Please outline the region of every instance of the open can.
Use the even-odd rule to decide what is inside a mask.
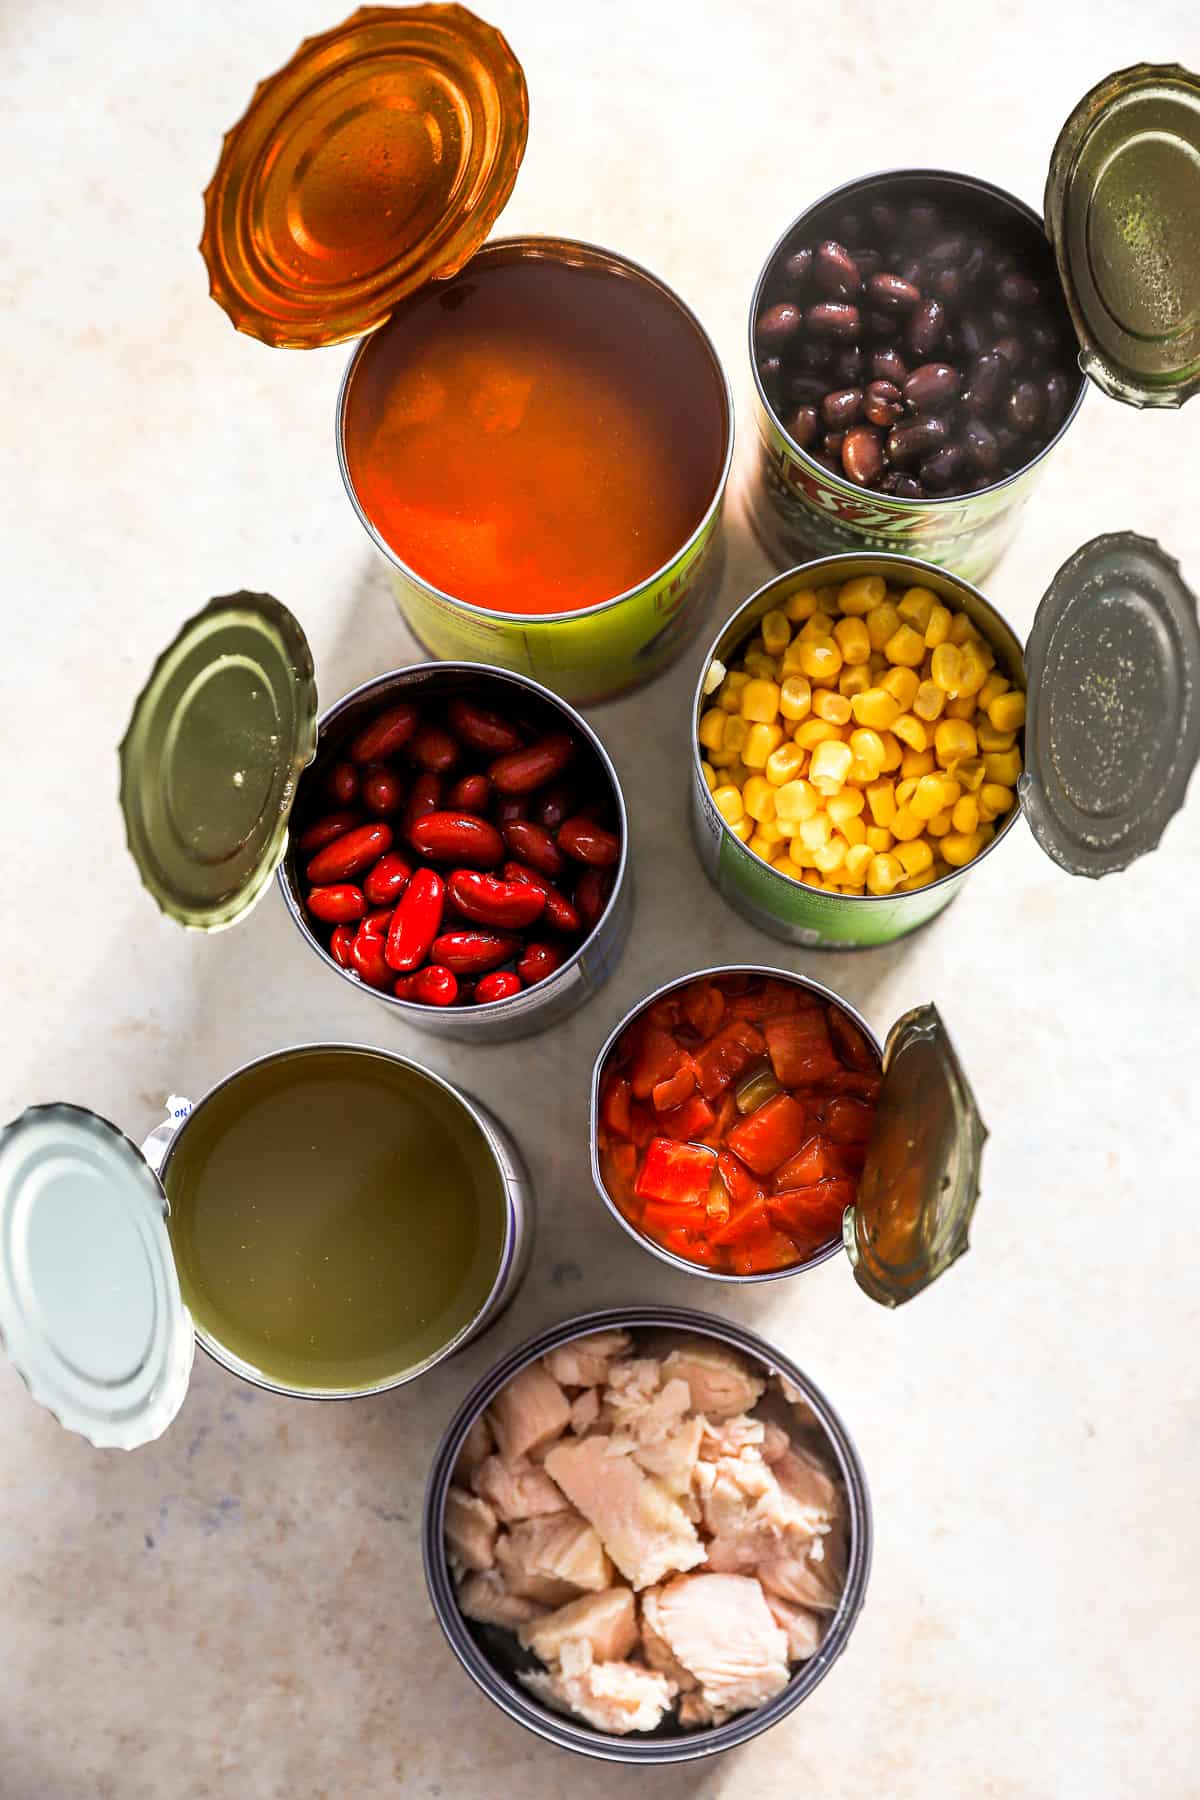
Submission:
[[[733,448],[732,400],[716,351],[696,317],[661,280],[621,255],[557,235],[483,243],[515,183],[529,127],[525,76],[502,35],[459,5],[359,9],[340,26],[302,44],[288,66],[260,85],[246,114],[227,136],[207,197],[203,249],[215,298],[238,328],[272,345],[303,348],[360,338],[337,400],[337,451],[348,494],[370,539],[386,559],[400,608],[417,637],[437,656],[485,660],[531,676],[577,702],[601,700],[658,674],[693,635],[721,576],[720,516]],[[532,487],[545,488],[545,505],[532,512]]]
[[[1200,79],[1182,67],[1141,65],[1106,78],[1081,101],[1061,131],[1051,159],[1044,200],[1044,219],[1004,189],[962,173],[923,169],[885,171],[847,182],[810,207],[788,227],[768,257],[753,294],[749,329],[759,447],[748,491],[750,517],[767,553],[780,565],[852,549],[913,554],[976,582],[986,576],[1006,547],[1045,464],[1078,413],[1087,380],[1111,397],[1136,407],[1179,406],[1200,387],[1200,316],[1194,306],[1200,269],[1193,228],[1200,198]],[[896,210],[912,204],[934,204],[986,231],[1004,251],[1017,251],[1064,307],[1059,337],[1078,339],[1078,370],[1060,371],[1054,428],[1031,459],[970,492],[909,498],[860,485],[800,444],[790,431],[785,379],[764,379],[754,337],[762,309],[791,294],[782,265],[800,246],[839,236],[874,207]]]
[[[714,663],[730,663],[767,611],[785,606],[796,591],[866,576],[930,590],[953,612],[965,612],[992,649],[998,669],[1027,694],[1026,721],[1019,739],[1025,769],[1017,785],[1020,805],[1042,850],[1069,873],[1097,877],[1118,871],[1158,845],[1164,828],[1181,806],[1200,750],[1200,633],[1195,596],[1183,581],[1178,566],[1155,542],[1130,532],[1094,538],[1063,565],[1042,597],[1026,647],[984,595],[958,575],[898,554],[842,554],[813,561],[771,579],[732,616],[710,646],[701,667],[691,719],[690,803],[694,842],[706,873],[733,907],[759,928],[788,943],[821,948],[871,947],[895,941],[934,917],[957,896],[974,866],[998,849],[1017,821],[1017,807],[999,821],[994,838],[972,861],[908,893],[831,893],[779,872],[740,841],[717,808],[704,778],[697,728]]]
[[[631,1009],[608,1037],[594,1061],[590,1094],[589,1144],[593,1184],[611,1214],[641,1247],[681,1272],[735,1285],[789,1277],[820,1265],[845,1247],[857,1285],[874,1301],[894,1309],[927,1287],[969,1248],[969,1228],[979,1195],[982,1154],[988,1132],[943,1020],[933,1003],[921,1004],[895,1020],[883,1045],[861,1014],[833,990],[809,977],[760,964],[733,964],[699,970],[662,985]],[[864,1063],[872,1062],[880,1078],[869,1140],[854,1199],[824,1241],[797,1249],[795,1261],[747,1272],[710,1266],[672,1247],[669,1233],[654,1235],[632,1215],[636,1202],[632,1187],[623,1187],[605,1123],[605,1078],[638,1022],[696,983],[740,983],[745,980],[783,985],[819,1001],[846,1021]],[[670,1118],[657,1118],[648,1105],[648,1129],[679,1135]]]
[[[829,1402],[803,1370],[762,1338],[731,1321],[688,1308],[640,1306],[609,1309],[569,1319],[519,1346],[477,1384],[455,1413],[436,1455],[424,1499],[422,1542],[426,1581],[434,1612],[459,1663],[483,1694],[518,1724],[556,1746],[587,1757],[643,1768],[695,1761],[743,1745],[787,1716],[813,1692],[845,1649],[863,1606],[871,1565],[873,1529],[866,1475],[853,1440]],[[467,1619],[458,1604],[445,1543],[446,1504],[458,1461],[472,1427],[509,1381],[549,1353],[590,1334],[618,1328],[712,1340],[743,1354],[761,1371],[786,1383],[790,1402],[821,1439],[822,1456],[835,1472],[844,1499],[846,1523],[846,1572],[842,1592],[816,1654],[798,1665],[786,1687],[765,1703],[718,1726],[687,1728],[666,1719],[652,1732],[613,1735],[552,1710],[523,1687],[518,1675],[538,1664],[509,1631]]]
[[[230,1075],[196,1105],[173,1096],[168,1119],[138,1151],[116,1126],[86,1109],[63,1103],[31,1107],[0,1133],[0,1330],[6,1352],[37,1401],[95,1446],[133,1449],[158,1437],[175,1419],[187,1392],[196,1341],[231,1374],[274,1392],[315,1399],[348,1399],[406,1384],[488,1328],[511,1299],[525,1271],[532,1235],[531,1192],[519,1152],[497,1120],[451,1084],[406,1058],[356,1045],[304,1045],[260,1058]],[[407,1175],[423,1161],[440,1172],[408,1212],[396,1203]],[[418,1243],[421,1206],[428,1209],[425,1254]]]

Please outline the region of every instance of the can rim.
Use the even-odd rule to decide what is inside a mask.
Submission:
[[[768,578],[729,616],[712,639],[704,656],[693,697],[689,728],[693,778],[702,784],[711,809],[720,823],[722,843],[728,839],[757,864],[761,861],[733,834],[724,818],[713,805],[703,778],[701,750],[696,731],[697,715],[704,696],[704,684],[710,665],[717,656],[717,646],[743,614],[779,584],[814,569],[824,570],[868,562],[885,566],[885,570],[915,570],[961,586],[1021,645],[1021,640],[992,602],[974,585],[955,572],[917,557],[891,552],[865,550],[837,553],[812,559]],[[969,863],[956,868],[915,892],[931,894],[958,880],[979,865],[1005,839],[1024,809],[1018,792],[1017,801],[990,843]],[[885,895],[845,893],[830,897],[857,905],[896,903],[896,892]],[[778,876],[803,892],[810,884],[796,882],[792,876]]]
[[[822,480],[836,484],[839,492],[856,499],[878,490],[864,489],[818,462],[792,439],[765,393],[754,353],[754,330],[762,291],[776,256],[793,232],[817,211],[876,181],[934,179],[958,184],[977,191],[981,190],[1017,210],[1045,236],[1044,220],[1026,202],[992,182],[957,171],[933,168],[880,169],[841,184],[805,208],[782,232],[764,262],[752,294],[748,323],[749,360],[757,398],[768,418],[786,443],[790,454]],[[1076,358],[1075,369],[1080,384],[1075,399],[1056,432],[1027,463],[986,487],[964,494],[930,495],[917,499],[896,495],[886,495],[887,500],[903,508],[942,507],[998,493],[1021,479],[1053,450],[1077,415],[1090,384]]]
[[[422,1558],[430,1604],[453,1653],[476,1686],[509,1717],[551,1744],[601,1761],[650,1766],[696,1761],[749,1742],[797,1708],[824,1678],[848,1644],[864,1602],[873,1554],[873,1518],[865,1470],[852,1437],[824,1393],[789,1356],[739,1323],[686,1306],[639,1306],[605,1308],[573,1317],[541,1331],[517,1346],[476,1383],[456,1410],[440,1441],[426,1485],[422,1523]],[[719,1726],[702,1728],[673,1738],[632,1739],[598,1732],[553,1713],[512,1690],[476,1643],[457,1604],[444,1549],[444,1506],[455,1462],[471,1424],[510,1379],[539,1356],[594,1331],[613,1328],[674,1329],[712,1337],[749,1356],[795,1385],[825,1431],[847,1497],[850,1549],[845,1587],[817,1655],[798,1667],[776,1698]]]
[[[415,1059],[378,1046],[339,1040],[303,1041],[255,1057],[231,1071],[204,1094],[168,1142],[156,1177],[165,1196],[165,1216],[169,1220],[170,1202],[165,1190],[168,1167],[178,1145],[191,1122],[207,1103],[242,1076],[263,1065],[314,1052],[339,1051],[385,1059],[429,1081],[461,1106],[475,1125],[487,1149],[500,1184],[504,1211],[504,1237],[495,1279],[478,1311],[443,1347],[399,1375],[368,1385],[342,1389],[309,1389],[275,1381],[235,1354],[201,1323],[192,1308],[191,1316],[198,1345],[210,1358],[228,1372],[267,1392],[317,1402],[359,1399],[408,1385],[462,1347],[484,1320],[508,1278],[517,1252],[517,1214],[509,1178],[499,1154],[496,1125],[471,1097],[446,1078]]]
[[[589,1092],[589,1152],[593,1184],[610,1213],[639,1245],[676,1270],[728,1285],[739,1286],[779,1280],[798,1275],[827,1261],[844,1248],[841,1224],[836,1235],[806,1258],[782,1269],[740,1274],[710,1269],[683,1258],[649,1238],[627,1219],[609,1193],[600,1170],[598,1149],[599,1086],[605,1065],[617,1041],[626,1028],[659,999],[685,984],[715,976],[750,974],[780,979],[814,993],[846,1014],[868,1040],[883,1065],[883,1046],[868,1022],[854,1006],[829,986],[803,973],[750,962],[718,965],[691,971],[662,984],[631,1008],[610,1032],[594,1062]]]
[[[619,818],[621,846],[611,893],[597,922],[572,953],[535,988],[546,994],[562,984],[560,978],[574,969],[607,922],[626,879],[629,855],[629,823],[624,795],[614,763],[598,734],[573,706],[530,676],[494,665],[459,661],[429,661],[402,666],[367,679],[328,707],[317,719],[317,754],[321,747],[321,735],[349,705],[399,676],[425,677],[440,672],[492,677],[524,687],[565,714],[569,724],[583,733],[596,752],[615,798]],[[400,998],[393,993],[369,987],[334,960],[309,927],[286,873],[291,846],[288,842],[275,873],[288,911],[308,945],[334,972],[358,989],[397,1010],[400,1017],[418,1023],[433,1013],[442,1016],[457,1010],[464,1019],[476,1010],[491,1019],[526,1010],[533,989],[525,988],[512,995],[468,1008],[439,1008]]]
[[[579,609],[551,613],[523,614],[491,609],[463,599],[439,587],[413,569],[380,535],[359,499],[348,466],[345,442],[346,402],[358,360],[365,355],[377,334],[373,333],[358,340],[343,373],[336,400],[335,435],[339,467],[346,491],[359,520],[377,549],[396,570],[431,597],[482,620],[523,627],[558,624],[599,615],[627,601],[663,578],[704,536],[721,506],[731,470],[735,437],[735,413],[731,384],[711,337],[693,310],[665,281],[631,258],[586,240],[546,235],[516,235],[488,240],[467,263],[468,269],[500,252],[536,249],[540,260],[569,260],[562,252],[582,253],[584,263],[602,258],[616,264],[658,290],[692,326],[711,359],[721,393],[725,444],[724,456],[714,490],[695,528],[665,563],[621,594]]]

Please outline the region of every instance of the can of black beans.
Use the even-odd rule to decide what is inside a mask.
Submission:
[[[754,290],[749,326],[760,454],[747,491],[751,521],[767,552],[783,567],[815,555],[874,549],[918,556],[976,582],[987,574],[1008,544],[1045,461],[1079,410],[1085,383],[1054,257],[1037,213],[1006,191],[971,176],[936,170],[904,170],[862,177],[833,191],[791,223],[770,254]]]

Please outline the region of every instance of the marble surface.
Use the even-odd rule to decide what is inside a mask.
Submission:
[[[907,945],[854,957],[793,956],[738,922],[701,878],[684,830],[684,719],[697,653],[652,688],[593,714],[628,786],[638,881],[635,937],[611,986],[563,1028],[515,1049],[445,1048],[406,1033],[315,965],[274,892],[238,929],[204,939],[166,924],[140,889],[119,828],[114,748],[157,650],[207,597],[244,586],[275,591],[305,623],[326,699],[414,653],[336,473],[331,418],[345,352],[274,353],[235,333],[211,302],[195,245],[219,139],[260,78],[338,11],[284,0],[188,7],[9,0],[0,23],[0,84],[10,148],[1,244],[6,529],[0,703],[5,739],[3,1113],[56,1096],[88,1104],[140,1136],[171,1089],[196,1095],[245,1058],[310,1037],[362,1038],[424,1056],[503,1115],[526,1150],[540,1192],[540,1240],[524,1292],[488,1338],[408,1392],[321,1408],[256,1393],[200,1357],[182,1415],[162,1441],[130,1455],[95,1452],[36,1408],[6,1364],[0,1370],[0,1793],[4,1800],[333,1800],[344,1796],[617,1795],[623,1773],[545,1748],[479,1698],[453,1661],[426,1602],[417,1549],[423,1473],[464,1387],[534,1328],[599,1304],[661,1298],[729,1312],[787,1348],[826,1390],[854,1433],[873,1486],[878,1545],[866,1609],[843,1661],[786,1725],[714,1765],[642,1778],[645,1794],[759,1800],[806,1791],[836,1800],[1182,1800],[1200,1790],[1194,1683],[1198,1551],[1194,1101],[1200,1041],[1200,794],[1152,858],[1100,885],[1060,875],[1020,829],[943,919]],[[529,153],[502,229],[566,231],[616,246],[657,269],[695,305],[725,356],[743,421],[722,613],[769,572],[744,532],[739,487],[749,441],[744,316],[756,270],[786,220],[836,181],[879,165],[949,162],[1038,200],[1058,124],[1106,71],[1197,50],[1187,0],[1008,2],[999,10],[849,0],[844,7],[511,0],[491,10],[524,61],[533,99]],[[861,1298],[843,1261],[736,1297],[664,1270],[612,1224],[591,1192],[585,1165],[585,1081],[596,1045],[647,986],[706,961],[742,958],[788,961],[836,984],[881,1028],[929,996],[943,1009],[992,1130],[972,1254],[914,1306],[890,1316]],[[1020,631],[1065,556],[1094,533],[1127,524],[1162,540],[1200,580],[1200,403],[1178,416],[1137,416],[1091,395],[989,590]]]

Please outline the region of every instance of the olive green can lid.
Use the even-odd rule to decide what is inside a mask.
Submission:
[[[212,931],[236,921],[255,904],[282,859],[298,778],[316,751],[317,694],[311,652],[299,624],[285,606],[269,595],[242,592],[213,600],[187,623],[157,662],[137,701],[120,750],[122,807],[129,845],[146,887],[164,912],[186,926]]]
[[[195,1352],[194,1327],[182,1300],[166,1224],[164,1191],[142,1156],[115,1126],[89,1111],[65,1103],[32,1107],[0,1132],[0,1333],[5,1351],[32,1394],[62,1425],[101,1448],[133,1449],[158,1437],[176,1417],[186,1394]]]
[[[1111,397],[1139,407],[1182,405],[1200,386],[1200,77],[1179,65],[1139,65],[1109,76],[1084,97],[1063,127],[1051,158],[1043,211],[1080,346],[1080,365],[1092,381]]]
[[[883,1083],[856,1203],[844,1213],[843,1238],[859,1286],[873,1299],[891,1308],[904,1303],[930,1284],[967,1250],[970,1223],[978,1197],[983,1145],[988,1133],[937,1007],[925,1003],[902,1016],[892,1028],[885,1047]]]
[[[1200,755],[1200,634],[1196,598],[1183,581],[1178,565],[1154,540],[1123,532],[1100,536],[1083,546],[1061,568],[1040,602],[1025,653],[1028,683],[1024,773],[1017,784],[1026,816],[1040,848],[1069,873],[1098,877],[1121,870],[1157,845],[1168,822],[1182,806],[1190,776]]]

